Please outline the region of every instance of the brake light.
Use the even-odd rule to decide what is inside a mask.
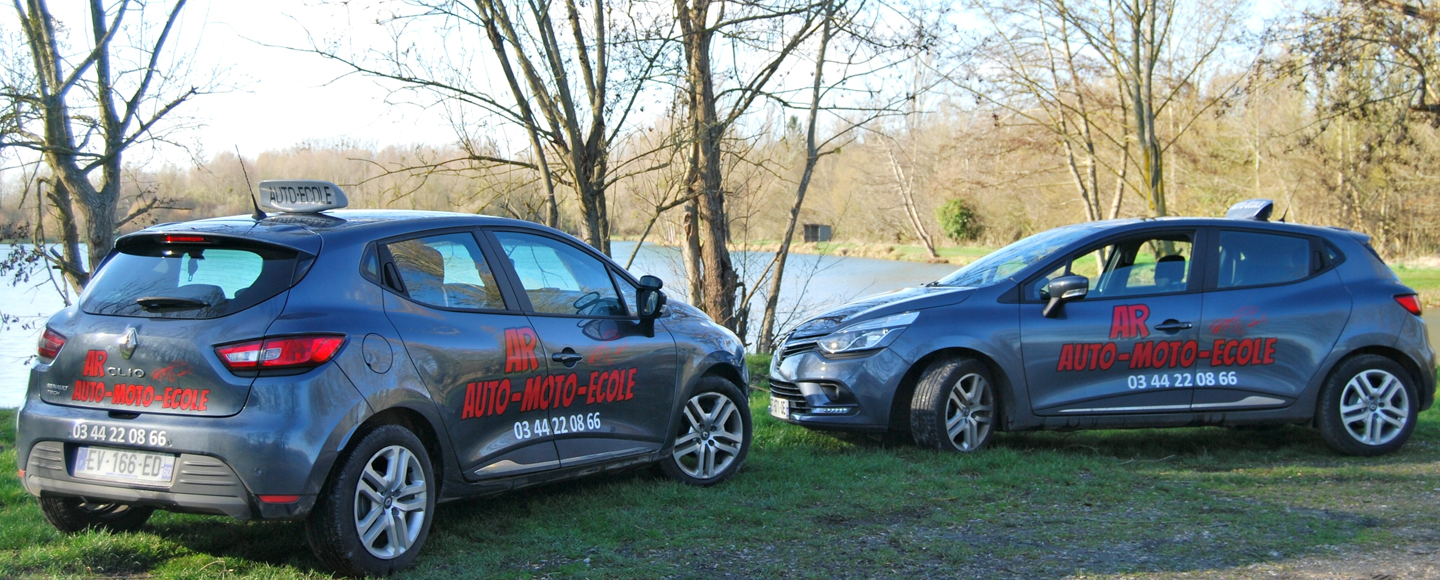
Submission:
[[[318,366],[330,360],[344,343],[344,336],[301,336],[271,338],[227,345],[217,346],[215,351],[223,363],[231,370],[272,369],[292,369]]]
[[[1421,304],[1416,294],[1406,294],[1402,295],[1397,295],[1393,298],[1406,310],[1412,314],[1418,316],[1422,315],[1423,309]]]
[[[207,243],[208,241],[206,237],[191,235],[165,235],[161,238],[164,243]]]
[[[39,341],[38,348],[38,354],[41,358],[52,359],[56,357],[66,341],[65,337],[47,327],[44,332]]]
[[[295,503],[299,501],[300,497],[299,495],[259,495],[258,497],[262,502],[267,503],[282,504]]]

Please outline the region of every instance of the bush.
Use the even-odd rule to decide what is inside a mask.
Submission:
[[[936,210],[937,218],[945,235],[956,242],[974,241],[982,234],[983,228],[979,214],[963,199],[958,197],[949,200]]]

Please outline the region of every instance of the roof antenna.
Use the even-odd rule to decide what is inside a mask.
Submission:
[[[1296,187],[1292,187],[1292,189],[1288,196],[1287,201],[1287,206],[1279,220],[1280,223],[1285,223],[1285,218],[1288,214],[1288,210],[1293,206],[1293,198],[1295,194],[1298,189],[1298,181]]]
[[[247,191],[251,199],[254,212],[251,217],[258,222],[269,217],[258,207],[258,202],[255,196],[253,187],[250,182],[245,166],[243,158],[236,144],[235,149],[243,175],[247,183]]]

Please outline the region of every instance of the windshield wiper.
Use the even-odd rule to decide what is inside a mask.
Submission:
[[[207,302],[197,299],[181,297],[150,296],[138,298],[134,301],[143,308],[147,310],[163,309],[168,308],[180,308],[187,309],[204,308],[211,305]]]
[[[936,287],[941,285],[939,280],[935,280],[937,281],[933,281],[922,284],[922,287]]]

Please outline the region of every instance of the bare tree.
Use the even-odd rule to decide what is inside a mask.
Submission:
[[[1234,0],[1220,0],[1202,3],[1191,0],[1093,0],[1039,0],[1048,3],[1055,16],[1084,38],[1086,44],[1115,77],[1123,81],[1130,120],[1129,132],[1138,149],[1139,189],[1147,199],[1154,216],[1167,216],[1164,152],[1203,114],[1226,102],[1244,77],[1238,74],[1230,85],[1210,89],[1210,94],[1179,123],[1171,123],[1173,134],[1161,137],[1156,119],[1184,94],[1205,89],[1204,84],[1214,78],[1215,70],[1237,56],[1232,51],[1244,35],[1245,4]],[[1177,27],[1177,15],[1184,24]]]
[[[610,222],[605,191],[625,174],[616,174],[612,154],[630,126],[630,118],[663,63],[665,24],[647,16],[640,3],[598,0],[583,4],[575,0],[507,2],[495,0],[414,0],[415,12],[392,16],[392,24],[424,19],[430,25],[414,30],[401,27],[394,50],[357,55],[346,54],[338,43],[305,49],[341,63],[359,73],[399,83],[404,89],[430,93],[444,102],[474,107],[523,131],[531,149],[526,155],[498,156],[472,153],[451,163],[508,164],[536,169],[548,199],[547,224],[559,227],[555,182],[570,186],[579,204],[581,238],[606,254],[610,253]],[[502,73],[504,89],[490,90],[488,75],[473,72],[468,53],[429,55],[418,47],[421,35],[446,35],[455,30],[478,31],[492,53],[489,62]],[[470,143],[468,128],[461,126],[462,143]]]
[[[691,141],[686,191],[695,200],[686,205],[686,242],[683,247],[693,300],[716,321],[730,329],[742,327],[736,310],[738,279],[729,251],[729,227],[722,170],[723,141],[731,127],[760,97],[800,45],[819,29],[820,17],[815,5],[808,0],[765,2],[753,0],[675,0],[675,18],[680,27],[680,41],[684,56],[683,86],[687,125],[685,132]],[[729,43],[736,58],[759,66],[751,68],[737,64],[717,72],[712,54],[717,37]],[[716,87],[728,80],[734,83]]]
[[[166,140],[164,121],[183,105],[204,91],[184,78],[185,69],[161,70],[172,29],[186,1],[178,0],[163,11],[163,25],[156,31],[144,21],[152,9],[147,3],[124,0],[107,5],[101,0],[88,0],[89,37],[85,42],[64,38],[56,31],[67,29],[54,17],[46,0],[13,1],[29,53],[31,81],[23,91],[7,93],[13,130],[0,144],[5,150],[20,149],[38,154],[49,171],[44,201],[53,211],[59,225],[60,251],[44,253],[46,262],[60,270],[71,287],[77,290],[88,284],[94,267],[110,251],[120,228],[168,203],[158,196],[120,216],[123,154],[139,144]],[[114,67],[116,62],[139,63],[139,67]],[[65,53],[72,45],[80,49],[78,54]]]

